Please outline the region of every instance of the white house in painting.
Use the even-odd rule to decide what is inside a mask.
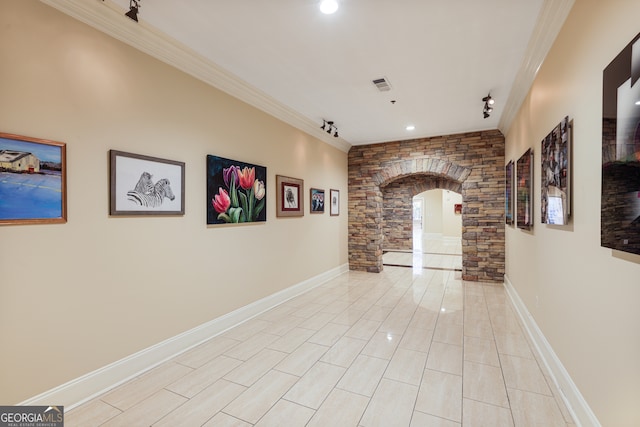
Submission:
[[[0,150],[0,169],[10,170],[16,172],[40,172],[40,160],[34,155],[32,153],[12,150]]]

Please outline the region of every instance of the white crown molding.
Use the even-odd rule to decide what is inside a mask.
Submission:
[[[561,29],[573,5],[575,0],[544,0],[533,32],[525,53],[523,61],[517,74],[499,122],[498,128],[504,135],[508,132],[534,81],[537,73]]]
[[[91,0],[40,0],[44,3],[86,24],[198,79],[320,140],[345,152],[349,151],[351,144],[341,138],[332,137],[321,130],[319,124],[289,108],[265,93],[245,82],[187,47],[163,34],[154,28],[143,22],[136,22],[124,17],[124,11],[109,1]]]

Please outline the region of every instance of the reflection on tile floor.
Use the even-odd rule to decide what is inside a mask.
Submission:
[[[383,265],[392,266],[412,267],[415,269],[436,269],[445,270],[462,271],[462,247],[460,238],[444,237],[440,234],[431,233],[427,234],[422,234],[420,228],[414,228],[413,239],[414,246],[412,251],[406,250],[399,250],[385,249],[383,255]]]
[[[575,426],[555,387],[530,346],[502,285],[465,282],[454,271],[386,267],[382,273],[347,272],[236,327],[67,413],[65,426],[208,426],[340,426],[408,426],[564,426]]]

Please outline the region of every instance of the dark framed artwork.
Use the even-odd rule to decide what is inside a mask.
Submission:
[[[114,150],[110,150],[110,215],[184,215],[185,209],[185,163],[183,162]]]
[[[224,158],[212,155],[207,155],[207,224],[229,224],[266,222],[266,199],[267,171],[266,167]]]
[[[603,88],[602,161],[601,226],[601,246],[634,254],[640,254],[640,83],[640,33],[615,57],[603,72]]]
[[[304,216],[304,184],[303,180],[280,175],[276,175],[276,190],[277,206],[276,213],[278,217],[283,217]]]
[[[510,160],[505,167],[505,223],[509,225],[514,225],[514,198],[513,194],[514,182],[514,164],[513,160]]]
[[[42,224],[65,223],[67,219],[66,154],[66,143],[5,133],[0,133],[0,224]]]
[[[462,214],[462,204],[454,204],[454,214],[458,215]]]
[[[330,215],[333,216],[338,216],[340,212],[340,191],[336,189],[331,189],[330,192]]]
[[[324,209],[325,199],[325,193],[324,189],[310,188],[310,213],[324,213],[325,207]]]
[[[541,141],[541,222],[546,224],[567,225],[571,212],[571,201],[570,192],[571,186],[570,173],[571,137],[570,133],[571,126],[567,116]]]
[[[533,225],[533,201],[532,197],[533,189],[533,151],[530,147],[517,161],[516,167],[517,193],[517,199],[516,210],[517,214],[516,223],[518,228],[529,230]]]

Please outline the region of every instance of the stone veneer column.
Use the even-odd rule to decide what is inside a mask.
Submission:
[[[419,187],[434,188],[448,188],[461,193],[463,201],[462,221],[463,279],[478,281],[502,281],[504,276],[505,232],[504,215],[504,136],[496,130],[351,147],[349,155],[349,261],[351,270],[382,272],[384,188],[392,184],[411,186],[417,191]]]

